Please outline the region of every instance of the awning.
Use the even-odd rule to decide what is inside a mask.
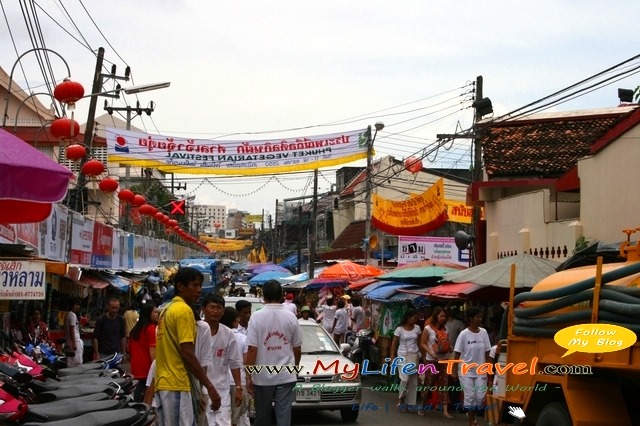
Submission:
[[[133,281],[118,275],[105,272],[99,273],[103,276],[106,281],[120,291],[125,292],[129,291],[130,287],[133,283]]]
[[[464,299],[473,292],[482,288],[482,286],[471,283],[449,283],[430,288],[428,290],[427,296],[432,297],[446,299]]]
[[[368,293],[364,298],[381,301],[388,302],[391,297],[396,294],[397,290],[404,288],[418,288],[418,286],[407,284],[397,284],[393,285],[382,286]]]
[[[407,268],[397,269],[379,276],[382,279],[392,279],[411,278],[415,279],[422,278],[442,278],[445,274],[456,271],[456,269],[432,265],[418,268]]]
[[[360,291],[366,287],[373,284],[377,282],[378,280],[374,278],[364,278],[364,279],[353,282],[349,285],[349,289],[355,291]]]
[[[359,291],[362,295],[365,295],[376,289],[380,287],[392,285],[395,285],[404,284],[399,282],[393,281],[380,280],[378,281],[373,283],[363,288]]]
[[[84,287],[92,288],[97,289],[103,289],[109,286],[109,282],[106,281],[102,278],[92,274],[84,271],[80,277],[79,280],[75,280],[76,283]]]

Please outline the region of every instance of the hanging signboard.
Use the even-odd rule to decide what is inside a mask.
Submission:
[[[444,181],[441,177],[436,183],[421,194],[412,196],[404,201],[395,201],[385,199],[373,193],[373,201],[372,224],[377,228],[390,234],[409,235],[422,235],[443,225],[448,219],[446,207],[444,201]]]
[[[46,287],[45,282],[45,262],[21,261],[0,261],[0,300],[44,300]]]
[[[108,161],[141,167],[155,168],[168,173],[236,175],[256,175],[282,173],[323,168],[367,158],[367,142],[369,135],[366,130],[360,130],[316,136],[252,141],[232,141],[193,139],[162,135],[153,135],[107,127],[106,132]]]
[[[68,259],[68,247],[70,224],[69,222],[70,218],[67,208],[54,203],[51,213],[47,219],[40,223],[40,246],[39,255],[44,258],[57,261],[66,262]]]
[[[398,266],[427,259],[459,264],[465,266],[469,266],[469,255],[468,250],[460,251],[455,244],[454,237],[398,236]]]
[[[86,218],[79,213],[75,212],[72,212],[72,226],[70,264],[78,266],[90,267],[93,241],[94,221]]]
[[[28,247],[33,249],[38,256],[39,254],[39,243],[40,227],[40,223],[24,223],[20,224],[16,224],[15,226],[17,237],[18,242]]]
[[[94,224],[92,252],[91,257],[91,267],[98,269],[108,269],[112,268],[113,244],[113,228],[99,222],[95,222]]]

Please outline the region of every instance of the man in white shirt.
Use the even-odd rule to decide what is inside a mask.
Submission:
[[[349,321],[347,312],[345,308],[345,301],[342,299],[338,301],[337,309],[332,327],[334,340],[339,345],[343,342],[345,335],[347,331]]]
[[[234,334],[227,326],[219,323],[224,312],[225,302],[223,297],[215,293],[208,293],[205,297],[202,304],[205,320],[211,329],[212,345],[212,355],[213,359],[211,367],[207,369],[207,375],[221,397],[221,405],[219,410],[215,411],[209,408],[206,411],[207,426],[231,426],[231,404],[240,405],[243,398],[240,371],[243,367],[242,353]],[[234,400],[232,401],[228,389],[230,388],[229,371],[231,371],[235,388]]]
[[[294,295],[290,293],[286,295],[285,300],[283,303],[283,305],[287,310],[291,312],[295,315],[297,316],[297,307],[295,303],[294,302]]]
[[[237,406],[232,403],[232,409],[231,422],[232,426],[250,426],[250,422],[247,410],[249,401],[249,396],[246,390],[246,374],[243,367],[240,371],[241,379],[241,383],[243,391],[243,400],[241,405]],[[220,323],[230,328],[237,341],[243,355],[243,362],[247,352],[246,337],[237,330],[239,313],[234,307],[226,307],[221,319]],[[234,399],[236,390],[235,385],[232,385],[230,391],[230,396]],[[230,382],[233,383],[233,377],[231,371],[229,371]]]
[[[322,325],[326,331],[333,335],[333,325],[336,312],[337,308],[334,304],[333,298],[332,296],[328,296],[325,303],[317,308],[317,310],[322,316]]]
[[[352,323],[352,327],[353,331],[357,333],[359,331],[363,328],[364,320],[364,309],[362,308],[360,299],[355,298],[353,301],[353,307],[351,317]]]
[[[254,314],[248,329],[246,366],[253,371],[251,375],[247,375],[247,389],[255,396],[256,406],[256,417],[254,426],[271,426],[272,400],[274,404],[277,426],[289,426],[291,422],[291,408],[294,401],[294,390],[297,380],[297,374],[295,368],[299,365],[301,357],[302,334],[301,327],[295,315],[287,311],[280,302],[282,295],[282,289],[280,283],[274,279],[265,283],[263,287],[263,295],[265,302],[264,308]],[[285,366],[279,373],[271,374],[267,370],[257,371],[267,366]]]
[[[248,323],[252,313],[252,305],[250,301],[244,300],[240,300],[236,302],[235,307],[239,314],[239,323],[237,329],[241,334],[246,335],[247,333]]]

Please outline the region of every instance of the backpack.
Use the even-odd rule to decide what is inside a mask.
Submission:
[[[436,353],[441,353],[439,354],[447,353],[451,352],[451,348],[446,330],[444,328],[440,330],[439,329],[431,328],[436,334],[436,341],[434,345],[434,349]]]

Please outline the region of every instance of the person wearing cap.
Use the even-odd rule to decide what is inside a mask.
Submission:
[[[294,302],[294,296],[292,293],[288,293],[285,298],[283,305],[285,309],[293,313],[294,315],[298,316],[297,307],[295,303]]]
[[[311,309],[307,306],[303,306],[301,309],[301,318],[299,318],[300,323],[301,322],[308,322],[312,323],[316,321],[310,317],[311,311]]]

